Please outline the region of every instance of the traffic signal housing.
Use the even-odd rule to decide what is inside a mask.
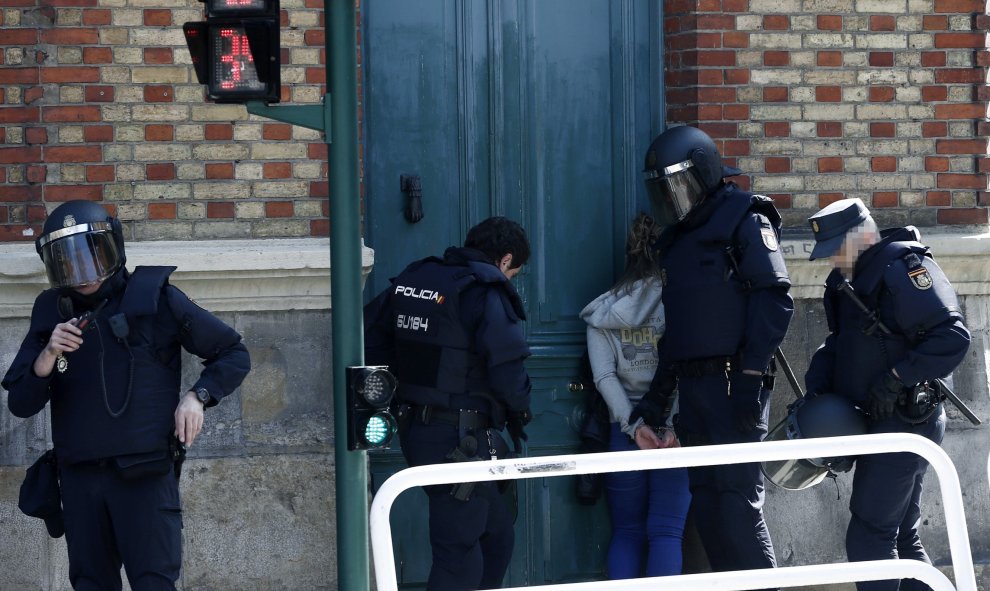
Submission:
[[[279,0],[204,0],[206,7],[206,22],[185,22],[183,29],[199,83],[206,85],[209,100],[219,103],[240,103],[259,100],[269,103],[280,102],[280,43]]]
[[[395,376],[389,372],[387,366],[349,366],[346,375],[347,401],[347,422],[348,450],[380,449],[388,446],[397,429],[397,424],[389,409],[397,384]]]

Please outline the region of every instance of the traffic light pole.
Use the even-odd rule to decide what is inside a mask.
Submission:
[[[332,348],[335,430],[337,557],[338,589],[362,591],[370,589],[369,569],[368,496],[367,454],[363,451],[348,451],[347,438],[346,367],[363,364],[363,327],[361,297],[361,247],[358,172],[356,13],[353,0],[325,0],[327,80],[334,136],[329,146],[329,185],[331,240],[331,264]]]

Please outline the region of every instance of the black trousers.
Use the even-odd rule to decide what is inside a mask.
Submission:
[[[69,559],[69,579],[75,591],[119,591],[122,587],[120,570],[123,564],[132,591],[174,591],[181,567],[181,536],[182,524],[178,480],[173,473],[132,480],[123,480],[115,468],[107,464],[60,465],[60,481]]]
[[[476,484],[469,499],[463,502],[451,496],[451,485],[439,485],[424,488],[429,498],[429,532],[433,561],[427,585],[427,591],[467,591],[500,587],[509,565],[514,544],[514,520],[506,502],[493,481]],[[402,450],[410,466],[445,463],[445,456],[459,444],[458,429],[451,425],[436,423],[426,425],[414,418],[412,424],[402,434]],[[488,443],[484,430],[479,430],[474,434],[478,439],[478,455],[485,459],[491,458],[487,452]],[[508,448],[497,432],[492,431],[493,442],[500,458],[507,458]]]

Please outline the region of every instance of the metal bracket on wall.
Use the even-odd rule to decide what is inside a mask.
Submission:
[[[331,144],[331,109],[327,94],[321,98],[321,105],[284,105],[272,106],[260,101],[250,101],[245,103],[248,113],[323,132],[324,143]]]
[[[419,222],[424,216],[422,201],[422,193],[421,180],[419,175],[400,175],[400,190],[407,195],[408,198],[405,210],[405,217],[408,222],[413,223]]]

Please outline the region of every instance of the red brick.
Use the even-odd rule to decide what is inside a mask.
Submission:
[[[40,127],[30,127],[25,129],[25,142],[29,145],[46,144],[48,141],[47,129]]]
[[[110,25],[112,21],[110,9],[89,9],[83,11],[82,18],[82,24],[96,27]]]
[[[710,121],[719,121],[723,119],[722,106],[720,105],[698,105],[692,108],[695,113],[694,119]]]
[[[981,206],[990,206],[990,191],[982,191],[977,193],[977,204]]]
[[[842,100],[841,87],[835,86],[819,86],[815,88],[816,101],[821,102],[839,102]]]
[[[42,184],[32,185],[0,186],[0,201],[11,202],[36,202],[41,200],[42,194]]]
[[[844,162],[842,157],[823,157],[818,159],[818,173],[825,173],[842,172],[844,169]]]
[[[173,52],[171,48],[144,48],[144,63],[149,64],[172,64],[174,61]]]
[[[842,137],[842,124],[839,122],[819,122],[817,125],[817,137]]]
[[[325,237],[330,235],[330,231],[329,220],[325,219],[316,219],[310,221],[310,235],[316,237]]]
[[[315,29],[309,29],[304,32],[304,43],[308,46],[318,46],[323,47],[325,44],[325,36],[323,30]]]
[[[818,197],[819,204],[819,208],[823,208],[832,203],[841,200],[845,198],[845,193],[820,193]]]
[[[871,137],[895,137],[896,133],[896,124],[892,122],[872,122],[870,125],[870,133]]]
[[[935,0],[933,13],[959,14],[966,13],[983,13],[986,6],[984,0]]]
[[[977,121],[976,135],[983,137],[990,136],[990,121]]]
[[[938,102],[947,100],[947,95],[948,91],[946,86],[923,86],[921,90],[922,92],[922,100],[926,102]]]
[[[292,202],[271,202],[265,203],[266,218],[279,218],[292,217],[294,212],[293,206]]]
[[[305,69],[305,82],[308,84],[325,84],[326,80],[325,71],[323,67],[310,67]]]
[[[938,175],[937,180],[937,188],[987,190],[987,179],[986,175],[956,174],[943,173]]]
[[[940,157],[930,156],[925,158],[925,170],[928,172],[949,172],[949,159],[945,157]]]
[[[172,11],[165,9],[144,9],[144,25],[149,27],[160,26],[168,26],[172,25]]]
[[[838,67],[843,65],[843,52],[839,51],[817,51],[817,65],[823,67]]]
[[[922,133],[923,137],[944,137],[948,135],[948,128],[946,122],[922,122]]]
[[[290,140],[292,136],[292,129],[290,125],[277,123],[265,123],[263,127],[263,140]]]
[[[940,15],[924,15],[922,22],[924,31],[944,31],[948,29],[948,17]]]
[[[926,206],[951,206],[951,193],[947,191],[928,191],[926,194]]]
[[[842,16],[838,15],[818,15],[817,20],[817,29],[822,30],[837,31],[842,30]]]
[[[4,28],[2,37],[0,35],[0,45],[4,46],[9,45],[23,46],[30,47],[38,44],[38,29],[34,28]]]
[[[786,173],[791,171],[791,163],[790,158],[784,157],[766,157],[764,164],[765,173]]]
[[[985,116],[986,106],[977,104],[942,104],[935,106],[935,115],[936,119],[967,119],[969,120],[982,118]]]
[[[985,72],[978,68],[945,68],[935,71],[935,82],[945,84],[978,84],[985,83]]]
[[[175,203],[149,203],[147,210],[148,219],[151,220],[176,219],[176,215],[177,207]]]
[[[95,201],[101,200],[103,195],[102,185],[49,185],[44,188],[44,196],[47,201],[67,201],[79,199]]]
[[[751,71],[747,68],[735,68],[723,72],[725,77],[725,83],[732,85],[742,85],[749,84],[751,76]]]
[[[26,89],[23,96],[24,104],[29,105],[43,98],[44,98],[44,88],[40,86],[33,86]]]
[[[871,86],[869,89],[869,98],[870,102],[892,102],[895,98],[895,90],[893,87],[881,86]]]
[[[112,182],[115,178],[115,167],[112,165],[94,165],[86,167],[86,177],[88,182]]]
[[[895,17],[888,15],[872,15],[870,18],[870,31],[894,31],[896,27]]]
[[[174,95],[174,88],[170,85],[149,85],[144,87],[144,98],[145,102],[153,103],[172,102]]]
[[[230,124],[207,124],[204,129],[205,139],[211,141],[222,141],[232,139],[233,135],[233,126]]]
[[[146,165],[146,176],[148,180],[159,181],[171,180],[175,179],[175,165],[172,163],[154,163]]]
[[[309,197],[314,198],[327,198],[329,194],[329,185],[328,181],[315,181],[310,183]]]
[[[721,10],[724,12],[741,13],[749,12],[749,0],[722,0],[722,6]]]
[[[326,161],[328,157],[328,145],[325,143],[310,143],[307,148],[307,158],[313,160]]]
[[[112,49],[108,47],[85,47],[83,50],[83,62],[86,64],[108,64],[113,62],[113,56]]]
[[[206,178],[211,179],[232,179],[234,176],[234,166],[230,163],[212,163],[206,165]]]
[[[734,67],[736,63],[736,52],[732,51],[702,51],[697,53],[697,65],[702,66],[714,67],[718,66],[729,67]]]
[[[872,206],[877,208],[892,207],[896,207],[898,204],[898,200],[899,196],[897,192],[874,192],[872,195]]]
[[[93,143],[104,142],[109,142],[113,141],[114,129],[112,125],[94,125],[90,126],[86,126],[83,131],[85,141]]]
[[[115,90],[113,86],[87,86],[85,89],[85,102],[113,102],[114,100]]]
[[[878,51],[869,53],[869,64],[873,67],[892,67],[894,64],[894,56],[893,52],[883,52]]]
[[[42,155],[40,147],[6,147],[0,146],[0,164],[13,164],[36,163],[42,161],[41,157]]]
[[[790,137],[790,122],[782,121],[784,122],[764,122],[764,133],[765,137]]]
[[[974,101],[986,102],[990,101],[990,86],[978,86],[974,88]]]
[[[974,33],[952,32],[950,33],[936,33],[934,36],[934,47],[943,49],[960,48],[985,49],[984,43],[985,33]]]
[[[5,67],[0,69],[0,85],[33,84],[39,83],[39,68],[34,67],[26,68],[17,68]]]
[[[764,102],[786,102],[788,99],[788,89],[785,87],[765,87],[763,90],[763,98]]]
[[[896,172],[897,168],[897,158],[893,157],[873,157],[871,160],[871,170],[874,172]]]
[[[735,102],[736,98],[736,89],[732,87],[703,87],[698,90],[697,94],[699,102],[706,103],[719,103],[721,104]]]
[[[942,139],[936,141],[936,154],[979,154],[981,155],[986,153],[987,142],[985,139],[965,140]]]
[[[95,67],[82,66],[54,67],[49,66],[41,69],[41,82],[46,83],[94,83],[100,81],[100,70]]]
[[[10,124],[27,123],[33,123],[38,121],[39,108],[35,107],[17,107],[5,106],[0,108],[0,123]]]
[[[174,126],[169,124],[150,124],[145,126],[145,141],[172,141],[174,138]]]
[[[265,179],[274,178],[290,178],[292,175],[292,168],[290,163],[286,162],[273,162],[263,164],[263,175]]]
[[[722,46],[728,48],[744,49],[749,47],[749,33],[734,31],[732,32],[726,32],[722,34]]]
[[[924,67],[944,67],[946,64],[946,52],[938,51],[926,51],[921,53],[921,65]]]
[[[790,64],[790,51],[765,51],[763,54],[763,65],[771,67],[776,66],[785,66]]]
[[[213,219],[222,218],[233,219],[235,216],[235,207],[233,203],[227,202],[209,202],[207,205],[207,218]]]
[[[720,152],[724,157],[745,156],[750,155],[750,140],[725,140],[721,151]]]
[[[736,18],[734,15],[718,14],[699,14],[697,18],[696,25],[699,30],[725,30],[730,31],[736,29]]]
[[[988,210],[985,208],[969,208],[965,209],[953,208],[946,208],[937,210],[937,221],[939,224],[954,225],[985,225],[988,221]]]
[[[702,122],[697,124],[697,128],[703,131],[712,138],[732,138],[737,136],[738,132],[738,125],[734,123],[724,122]]]
[[[58,27],[50,29],[42,29],[40,37],[40,41],[45,44],[74,46],[81,45],[94,45],[99,43],[99,36],[96,28],[85,28]]]
[[[981,158],[977,158],[977,171],[981,173],[990,173],[990,157],[985,157]]]
[[[28,183],[42,183],[46,181],[47,177],[47,167],[43,165],[30,165],[25,168],[25,177]]]
[[[789,16],[783,15],[765,15],[763,18],[763,30],[786,30],[790,28],[790,20]]]
[[[49,163],[58,162],[98,162],[102,161],[102,148],[98,146],[49,146],[44,149],[44,161]]]

